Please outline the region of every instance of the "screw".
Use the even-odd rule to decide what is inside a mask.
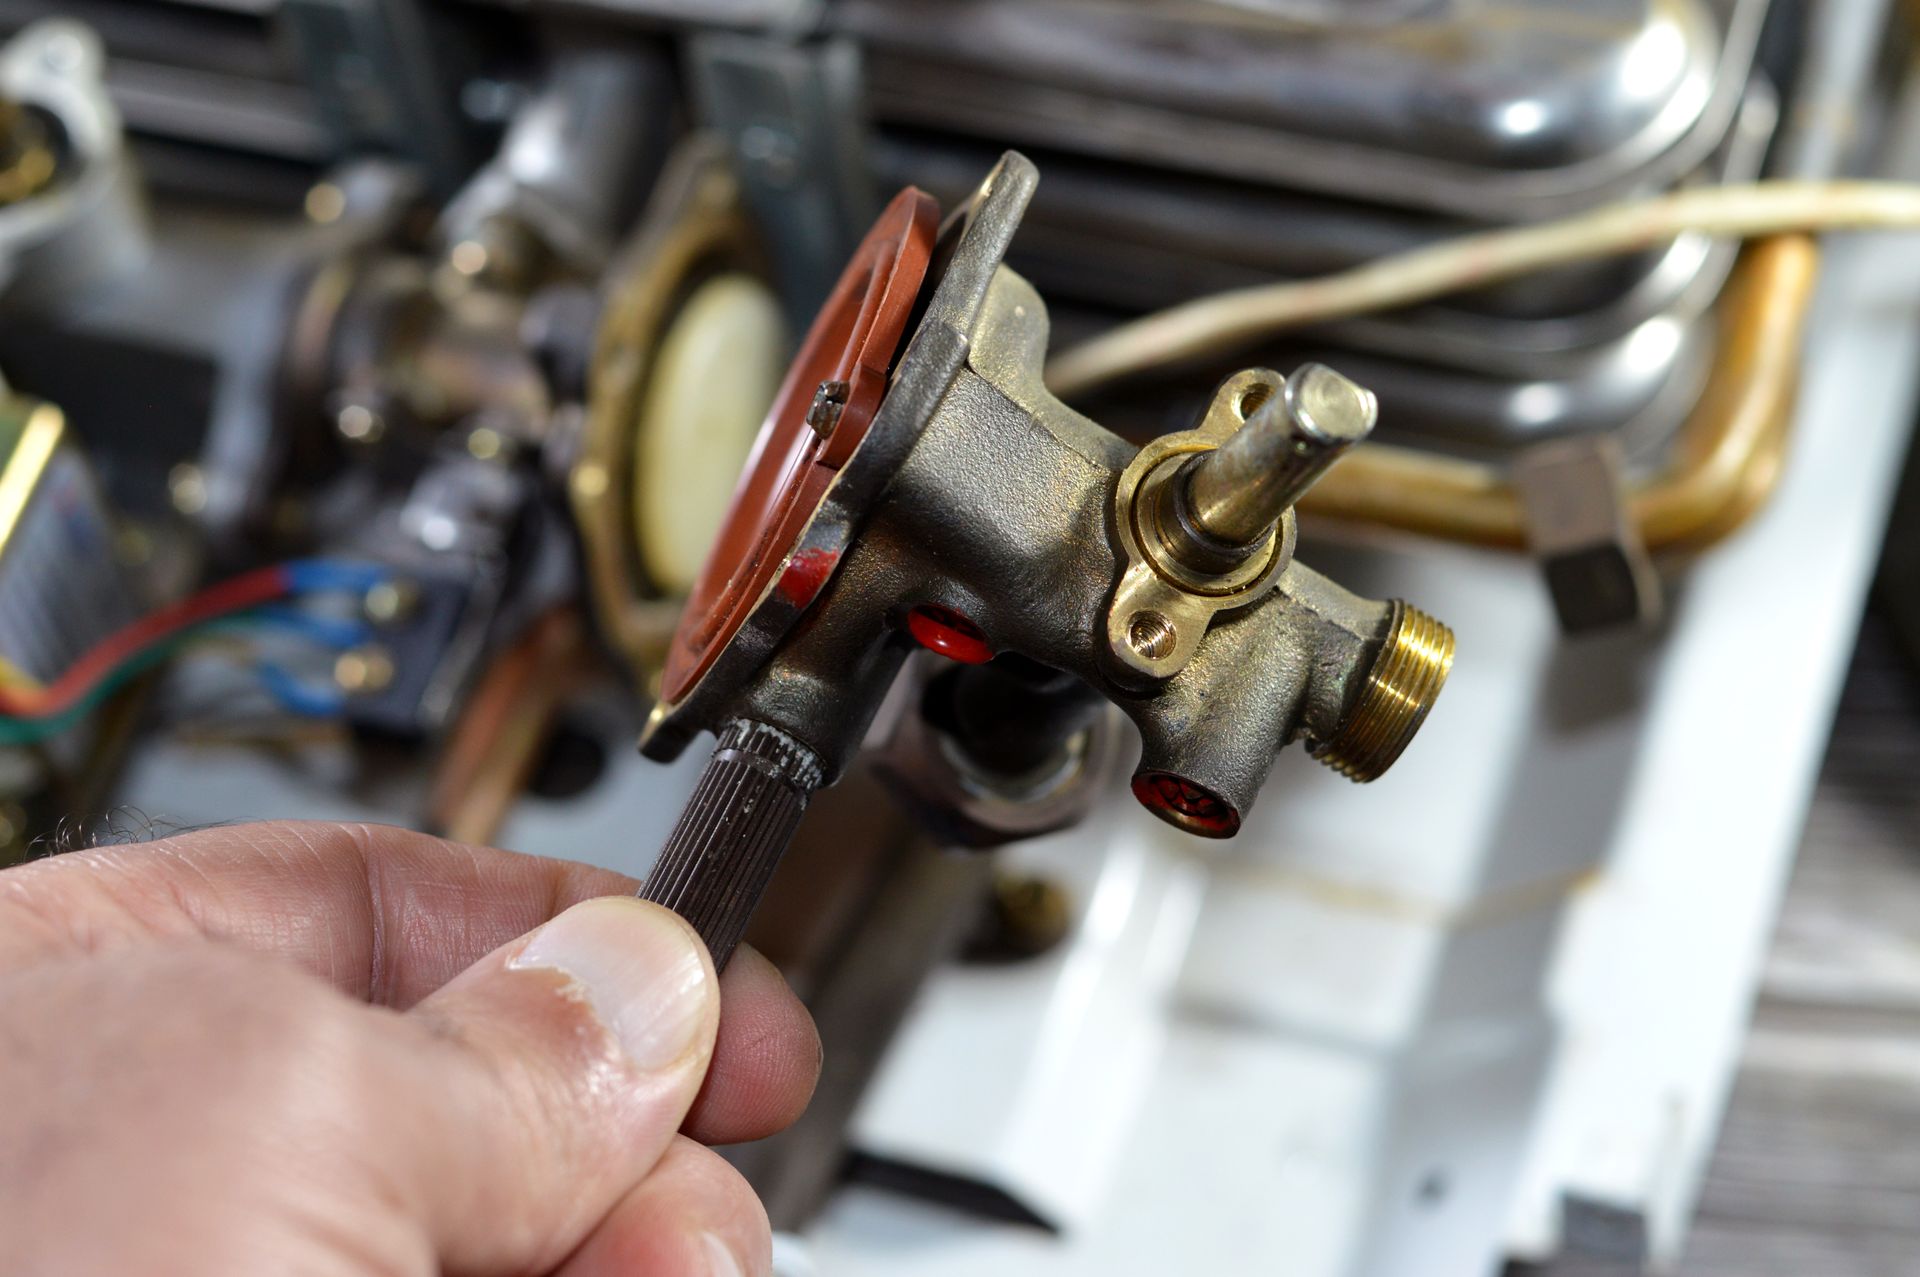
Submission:
[[[377,625],[390,625],[406,619],[413,613],[419,602],[419,588],[413,581],[401,579],[380,582],[371,587],[362,598],[362,609],[368,620]]]
[[[738,153],[770,186],[783,187],[791,185],[800,174],[799,142],[790,134],[765,125],[753,125],[740,134],[737,144]]]
[[[311,187],[306,194],[304,201],[304,211],[309,220],[317,224],[330,224],[338,220],[346,210],[346,196],[341,187],[331,182],[320,182]]]
[[[488,267],[492,256],[488,246],[480,238],[468,238],[454,245],[449,252],[448,261],[455,271],[467,278],[477,277]]]
[[[179,514],[190,517],[202,513],[207,505],[208,493],[204,474],[199,466],[185,461],[176,465],[169,471],[167,485],[171,503]]]
[[[379,692],[391,685],[395,672],[392,659],[383,648],[371,645],[343,652],[336,661],[333,672],[336,684],[345,692],[355,695],[365,695]]]
[[[851,387],[845,380],[825,380],[820,383],[804,420],[822,440],[829,438],[837,426],[845,408]]]
[[[468,453],[477,460],[489,461],[499,458],[504,448],[504,440],[499,432],[489,427],[480,427],[475,429],[467,436],[466,445]]]
[[[606,495],[611,485],[610,477],[606,468],[597,462],[584,462],[571,475],[571,485],[576,496],[590,500],[596,500]]]
[[[1177,636],[1174,626],[1166,617],[1157,612],[1148,610],[1136,613],[1129,619],[1128,642],[1135,652],[1146,660],[1157,661],[1171,654],[1175,646]]]
[[[368,444],[377,443],[384,434],[385,424],[383,418],[370,407],[362,403],[352,402],[340,408],[336,416],[335,425],[338,432],[342,437],[352,443]]]

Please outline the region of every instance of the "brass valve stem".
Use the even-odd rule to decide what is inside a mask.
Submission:
[[[1185,505],[1190,518],[1200,531],[1222,543],[1254,545],[1348,448],[1368,436],[1377,420],[1377,400],[1371,392],[1322,364],[1309,363],[1294,371],[1277,395],[1270,395],[1254,406],[1244,425],[1216,449],[1192,462],[1185,477]]]
[[[1377,400],[1371,392],[1324,365],[1307,363],[1273,391],[1262,382],[1244,392],[1237,408],[1246,422],[1216,448],[1196,456],[1154,494],[1152,520],[1162,544],[1186,567],[1205,576],[1229,573],[1262,546],[1281,517],[1346,450],[1369,434],[1377,418]]]

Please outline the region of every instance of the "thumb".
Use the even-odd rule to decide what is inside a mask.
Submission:
[[[713,1049],[719,1014],[717,978],[704,946],[687,923],[663,908],[633,898],[611,897],[579,903],[520,940],[497,949],[405,1015],[430,1031],[431,1048],[412,1054],[417,1086],[393,1089],[429,1124],[408,1146],[405,1191],[444,1269],[463,1272],[544,1271],[571,1253],[663,1157],[700,1087]]]

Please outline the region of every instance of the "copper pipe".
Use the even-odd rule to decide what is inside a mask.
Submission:
[[[490,842],[524,789],[564,696],[573,686],[588,649],[583,619],[574,609],[561,607],[549,611],[487,668],[461,714],[435,774],[428,801],[429,821],[435,830],[453,841],[483,845]]]
[[[1720,347],[1703,395],[1676,438],[1670,457],[1662,471],[1629,485],[1628,510],[1650,550],[1703,549],[1734,531],[1766,503],[1781,474],[1794,399],[1802,334],[1818,266],[1818,246],[1808,235],[1792,234],[1757,240],[1746,249],[1719,305]],[[1526,548],[1519,494],[1502,469],[1384,445],[1362,444],[1329,472],[1298,504],[1302,514],[1368,523],[1441,539],[1506,549]]]

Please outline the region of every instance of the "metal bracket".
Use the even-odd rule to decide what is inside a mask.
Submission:
[[[1127,564],[1106,611],[1106,648],[1123,670],[1157,681],[1172,677],[1188,665],[1216,615],[1250,605],[1269,591],[1293,556],[1297,535],[1296,517],[1288,510],[1264,545],[1228,573],[1203,579],[1186,570],[1161,542],[1149,519],[1144,517],[1162,486],[1174,478],[1189,457],[1216,448],[1240,429],[1248,412],[1265,396],[1282,393],[1285,381],[1273,371],[1258,368],[1241,371],[1222,384],[1201,423],[1192,430],[1161,436],[1144,446],[1118,479],[1113,500],[1113,525]]]
[[[877,209],[863,135],[856,122],[862,118],[862,73],[859,49],[852,41],[832,39],[800,42],[749,34],[708,34],[690,40],[688,53],[701,122],[727,140],[748,202],[770,243],[794,331],[804,331]]]

